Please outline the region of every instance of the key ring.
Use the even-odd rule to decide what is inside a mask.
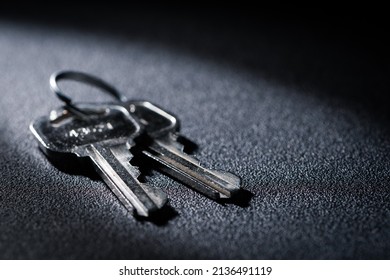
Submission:
[[[61,70],[53,73],[50,77],[50,86],[51,90],[55,93],[58,98],[65,103],[66,107],[78,114],[81,114],[82,116],[86,116],[98,113],[102,113],[94,111],[82,109],[78,107],[73,103],[71,98],[64,94],[62,90],[58,87],[58,81],[63,80],[71,80],[81,82],[99,88],[112,96],[116,99],[121,102],[126,102],[128,99],[112,86],[101,79],[92,75],[81,72],[65,70]]]

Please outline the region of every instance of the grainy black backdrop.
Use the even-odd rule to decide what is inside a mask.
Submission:
[[[390,191],[389,92],[389,67],[386,20],[381,14],[339,12],[331,14],[317,10],[277,11],[233,7],[217,9],[158,7],[111,8],[99,7],[64,7],[52,15],[44,9],[29,11],[29,7],[5,10],[0,13],[0,85],[1,93],[0,144],[0,258],[5,259],[191,259],[388,259],[390,255]],[[170,196],[170,208],[152,221],[138,220],[125,211],[102,181],[86,170],[71,170],[53,166],[40,151],[28,128],[30,122],[61,104],[49,91],[48,76],[58,69],[73,69],[95,74],[114,84],[130,98],[149,100],[181,117],[183,135],[200,145],[195,154],[205,166],[231,171],[241,176],[245,190],[236,201],[225,204],[214,202],[162,175],[152,172],[144,179],[152,185],[161,188]],[[102,100],[95,90],[70,83],[63,86],[80,100]]]

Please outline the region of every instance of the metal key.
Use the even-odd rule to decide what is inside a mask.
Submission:
[[[160,190],[152,188],[138,180],[139,174],[138,169],[130,164],[132,156],[130,149],[134,144],[133,139],[141,133],[141,127],[133,118],[126,109],[118,105],[106,105],[97,109],[95,104],[93,108],[87,107],[93,105],[85,105],[84,111],[91,109],[100,113],[80,117],[74,112],[63,108],[52,111],[49,117],[45,116],[38,119],[30,125],[30,129],[39,142],[45,153],[50,156],[57,156],[74,155],[80,158],[89,158],[100,175],[113,192],[128,210],[135,210],[138,215],[148,217],[150,213],[159,209],[167,202],[167,195]]]
[[[225,198],[229,198],[237,192],[240,188],[241,181],[239,177],[229,172],[212,170],[202,167],[198,160],[183,152],[183,145],[177,142],[179,127],[180,127],[177,118],[147,101],[140,101],[138,102],[130,101],[122,104],[126,108],[137,117],[140,122],[145,126],[145,130],[150,142],[143,146],[142,153],[155,162],[159,171],[165,172],[174,178],[213,199]]]

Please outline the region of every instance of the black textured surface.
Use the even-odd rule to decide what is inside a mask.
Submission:
[[[251,26],[250,22],[198,21],[192,18],[143,16],[131,15],[132,20],[114,19],[109,25],[96,23],[79,27],[74,23],[68,25],[14,20],[5,18],[0,21],[0,87],[1,91],[0,132],[0,259],[123,258],[187,258],[234,258],[307,259],[390,258],[390,140],[388,104],[389,84],[389,66],[378,41],[367,43],[364,38],[347,40],[342,30],[335,35],[298,25],[263,23]],[[237,204],[220,205],[156,172],[146,178],[151,185],[163,188],[170,198],[170,204],[176,213],[165,213],[170,219],[164,224],[137,220],[121,206],[104,183],[93,177],[68,174],[54,167],[38,149],[37,143],[27,128],[33,119],[47,113],[60,104],[49,91],[48,76],[58,69],[75,69],[95,74],[114,84],[129,97],[149,100],[181,117],[183,135],[200,145],[196,155],[205,166],[231,171],[242,177],[244,188],[253,195],[248,204],[244,200],[250,196],[246,192]],[[92,98],[94,91],[83,86],[85,98]],[[79,91],[81,87],[63,85]]]

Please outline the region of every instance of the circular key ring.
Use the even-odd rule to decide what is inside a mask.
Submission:
[[[63,80],[71,80],[80,82],[99,88],[105,92],[109,94],[119,101],[124,102],[128,99],[118,91],[112,86],[101,79],[97,77],[81,72],[65,70],[66,71],[58,71],[53,73],[50,77],[50,87],[51,89],[61,101],[63,101],[69,109],[74,111],[82,115],[89,115],[98,113],[90,110],[85,110],[78,107],[73,103],[71,98],[64,94],[62,90],[58,87],[58,81]]]

